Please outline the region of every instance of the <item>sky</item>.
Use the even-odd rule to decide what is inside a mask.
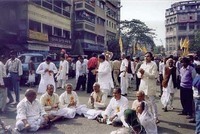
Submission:
[[[149,28],[155,29],[155,32],[157,36],[154,40],[154,41],[157,46],[160,45],[164,45],[165,47],[165,10],[171,7],[171,4],[174,4],[175,2],[186,1],[188,0],[121,0],[121,6],[122,4],[121,11],[121,20],[129,20],[136,19],[140,20],[146,24]]]

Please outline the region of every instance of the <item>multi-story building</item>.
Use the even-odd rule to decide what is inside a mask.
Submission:
[[[0,17],[1,15],[0,24],[0,39],[2,48],[6,47],[10,49],[6,49],[4,50],[14,49],[20,51],[34,51],[49,52],[47,51],[55,52],[60,51],[61,48],[71,50],[71,45],[70,41],[71,35],[71,21],[70,17],[71,11],[71,0],[24,0],[18,1],[0,1]]]
[[[170,8],[166,10],[165,16],[166,20],[165,24],[166,30],[166,51],[170,54],[174,53],[174,52],[178,53],[181,38],[183,41],[187,36],[189,39],[191,43],[193,39],[194,41],[194,37],[195,31],[196,31],[200,29],[200,1],[198,0],[193,0],[191,1],[178,2],[173,4],[172,4]]]
[[[84,54],[90,55],[94,52],[99,53],[101,53],[106,49],[107,41],[111,39],[116,38],[119,19],[119,14],[118,16],[119,11],[118,4],[120,4],[120,1],[102,0],[74,0],[74,27],[73,25],[74,32],[73,36],[74,35],[73,39],[74,43],[79,42],[83,48]]]

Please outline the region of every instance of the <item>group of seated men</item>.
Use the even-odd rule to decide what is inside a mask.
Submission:
[[[128,99],[121,95],[121,89],[117,88],[113,90],[113,97],[106,108],[106,103],[107,95],[100,90],[100,85],[96,82],[93,86],[93,91],[90,96],[88,102],[88,106],[79,104],[79,99],[77,93],[73,90],[73,86],[69,83],[65,85],[66,91],[59,96],[54,92],[54,86],[50,84],[47,86],[46,93],[41,96],[40,100],[36,99],[38,95],[34,89],[27,89],[25,93],[25,98],[17,105],[16,128],[19,131],[25,130],[30,131],[36,131],[41,128],[50,128],[51,124],[55,121],[61,118],[74,118],[76,114],[84,116],[89,119],[97,119],[99,122],[109,124],[115,124],[119,122],[123,125],[129,127],[123,118],[125,109],[128,109]]]

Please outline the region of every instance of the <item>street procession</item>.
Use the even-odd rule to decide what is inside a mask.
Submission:
[[[164,2],[149,0],[150,1],[143,0],[139,1],[131,0],[27,0],[2,0],[0,4],[1,17],[0,24],[0,134],[88,134],[193,134],[200,134],[200,26],[198,22],[200,18],[199,14],[200,4],[199,0],[167,0]],[[146,6],[146,10],[150,9],[153,12],[156,5],[159,4],[165,18],[163,22],[164,31],[159,30],[158,26],[149,25],[145,21],[133,15],[129,20],[122,16],[130,15],[131,5]],[[146,14],[146,19],[153,17],[150,12]],[[138,15],[142,18],[143,14],[141,10]],[[132,12],[137,15],[136,8]],[[161,32],[165,34],[163,39]]]

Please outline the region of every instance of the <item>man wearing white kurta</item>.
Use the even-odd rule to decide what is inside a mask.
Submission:
[[[47,56],[46,61],[42,62],[38,67],[36,71],[37,74],[41,74],[41,78],[38,89],[38,93],[44,93],[46,92],[46,88],[48,84],[52,84],[55,88],[56,87],[55,85],[54,74],[57,73],[57,69],[54,63],[51,62],[51,57],[49,56]]]
[[[141,82],[139,88],[139,90],[142,90],[145,94],[147,103],[148,102],[150,106],[151,104],[150,108],[152,108],[152,113],[153,111],[154,119],[155,117],[157,122],[158,122],[158,118],[157,107],[155,100],[156,94],[156,79],[158,75],[157,66],[155,62],[154,62],[150,60],[154,57],[153,56],[151,52],[147,52],[145,55],[145,60],[144,62],[139,69],[137,74],[140,79],[141,77]]]
[[[128,76],[127,72],[128,66],[128,61],[125,57],[125,54],[123,54],[122,57],[122,62],[120,68],[120,74],[121,80],[120,78],[121,84],[120,82],[121,86],[122,95],[127,95],[128,81]]]
[[[118,89],[114,89],[113,92],[113,96],[115,96],[111,99],[109,104],[106,109],[102,114],[103,118],[103,122],[108,124],[112,123],[113,124],[116,122],[120,122],[124,123],[123,117],[124,113],[125,110],[128,109],[128,99],[126,97],[122,96],[121,95],[121,90],[119,87]]]
[[[25,129],[29,131],[36,131],[40,128],[46,127],[49,120],[49,119],[44,109],[41,105],[39,101],[36,99],[37,95],[34,89],[28,89],[25,93],[26,98],[25,98],[22,100],[20,102],[17,106],[17,113],[16,120],[17,120],[16,124],[16,128],[20,131],[24,130]]]
[[[4,114],[6,105],[7,97],[7,89],[4,85],[3,77],[6,77],[6,70],[4,65],[0,60],[0,113],[3,112]]]
[[[111,85],[112,87],[110,80],[112,79],[111,76],[111,70],[112,72],[111,66],[109,62],[105,60],[105,56],[104,55],[100,55],[99,58],[99,64],[100,62],[98,69],[99,70],[96,70],[97,75],[98,73],[98,82],[100,85],[102,91],[108,95],[110,94],[111,90]]]
[[[60,57],[61,60],[59,65],[59,69],[57,75],[56,75],[58,83],[57,82],[57,87],[64,89],[64,86],[66,82],[67,79],[68,81],[69,66],[69,64],[67,60],[65,60],[65,56],[64,55]]]
[[[62,117],[68,118],[68,113],[69,115],[68,111],[70,111],[66,108],[60,108],[59,101],[59,96],[55,93],[54,92],[54,88],[52,84],[48,84],[50,85],[47,85],[46,93],[41,96],[40,101],[41,104],[44,108],[46,112],[50,115],[49,117],[51,122],[53,122],[61,118]]]
[[[61,108],[68,108],[69,111],[67,112],[69,113],[68,118],[74,118],[76,114],[76,113],[80,115],[85,114],[83,113],[87,112],[88,109],[86,105],[79,105],[79,99],[77,93],[75,91],[71,91],[73,90],[73,87],[71,83],[69,83],[65,85],[65,87],[66,91],[60,95],[59,100]]]
[[[80,59],[82,56],[78,56],[78,59],[75,66],[76,68],[75,72],[76,70],[76,82],[78,82],[79,74],[79,68],[81,68],[81,64]]]

